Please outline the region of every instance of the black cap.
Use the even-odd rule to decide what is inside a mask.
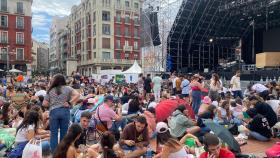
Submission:
[[[105,97],[104,100],[105,102],[109,100],[113,102],[114,101],[114,97],[111,95],[109,95]]]

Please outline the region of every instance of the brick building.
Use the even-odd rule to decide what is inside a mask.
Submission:
[[[99,73],[100,70],[105,69],[124,69],[130,67],[137,59],[139,64],[141,58],[140,43],[140,12],[142,4],[142,0],[91,0],[93,1],[86,0],[82,0],[80,6],[73,6],[69,18],[68,28],[69,28],[69,42],[70,47],[68,57],[78,59],[78,71],[84,75],[89,75],[93,73]]]
[[[0,59],[0,68],[6,70],[7,68],[7,58],[9,63],[9,69],[15,68],[26,72],[31,70],[31,65],[32,57],[31,53],[32,43],[32,37],[31,39],[32,29],[31,22],[32,16],[31,12],[32,0],[0,0]]]

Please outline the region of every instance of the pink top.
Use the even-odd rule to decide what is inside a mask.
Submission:
[[[101,121],[105,121],[107,123],[107,127],[109,130],[112,126],[112,121],[114,117],[115,119],[116,115],[116,114],[114,110],[110,108],[107,104],[103,103],[105,104],[103,104],[100,106],[98,108],[95,114],[95,117],[98,121],[100,116]],[[98,118],[98,114],[99,112],[99,116]]]

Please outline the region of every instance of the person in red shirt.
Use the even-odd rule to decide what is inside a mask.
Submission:
[[[221,149],[221,145],[217,136],[213,134],[209,133],[204,136],[204,146],[205,152],[201,154],[199,158],[235,158],[235,155],[230,151],[226,149],[222,148]]]

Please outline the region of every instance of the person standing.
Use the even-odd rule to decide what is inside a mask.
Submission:
[[[50,128],[51,134],[50,138],[51,150],[54,152],[57,146],[58,142],[58,129],[60,129],[60,141],[63,139],[67,132],[70,120],[70,106],[76,102],[79,98],[80,96],[78,92],[72,88],[68,86],[66,86],[66,81],[63,75],[62,74],[58,74],[53,77],[51,84],[44,99],[43,104],[44,107],[49,107],[50,111],[49,115],[50,119]]]
[[[175,82],[176,86],[176,95],[182,94],[181,93],[182,89],[181,91],[181,85],[183,77],[181,74],[176,80]]]
[[[189,98],[190,88],[191,90],[190,86],[190,83],[188,79],[186,78],[188,78],[186,74],[183,78],[181,85],[182,93],[183,96],[187,98]]]
[[[223,87],[222,84],[222,83],[219,78],[219,75],[215,73],[211,75],[213,76],[212,77],[210,81],[210,86],[209,97],[210,97],[212,101],[216,101],[219,95],[219,91],[221,91]]]
[[[146,96],[150,94],[151,92],[151,82],[152,84],[151,75],[149,74],[147,74],[147,77],[144,81],[144,86],[145,94]]]
[[[240,70],[237,70],[236,73],[231,79],[230,83],[231,87],[234,97],[235,98],[240,97],[238,98],[243,99],[242,91],[241,90],[240,75],[241,75]]]
[[[137,83],[137,87],[140,94],[143,94],[144,86],[143,74],[142,73],[140,74],[139,75]]]
[[[153,79],[152,81],[153,85],[153,90],[155,98],[155,101],[158,102],[160,101],[161,93],[161,89],[162,79],[158,73]]]
[[[192,107],[195,114],[196,115],[198,114],[198,110],[199,110],[201,104],[201,100],[203,85],[199,82],[200,80],[200,75],[196,74],[193,77],[193,78],[190,85],[192,90]]]

